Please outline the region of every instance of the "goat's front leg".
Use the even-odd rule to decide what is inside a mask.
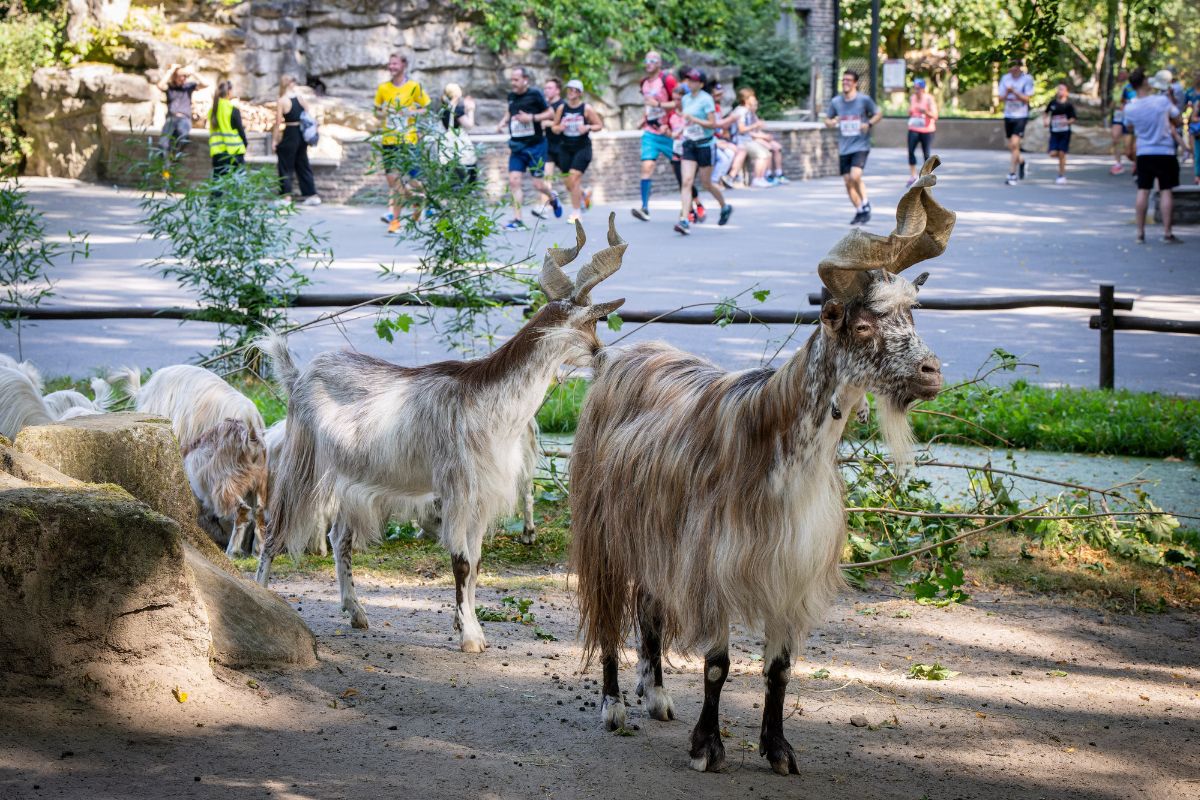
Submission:
[[[343,610],[350,612],[352,628],[367,629],[369,625],[365,610],[357,598],[353,582],[351,563],[353,544],[353,531],[341,516],[336,519],[331,531],[332,545]]]
[[[719,722],[719,706],[721,693],[728,674],[730,664],[727,646],[724,646],[706,656],[704,678],[705,696],[700,717],[691,735],[690,766],[699,771],[719,771],[725,766],[725,752],[721,737]]]
[[[245,553],[243,542],[246,537],[247,529],[249,525],[251,508],[243,502],[239,502],[235,520],[226,549],[226,557],[232,558]]]
[[[479,559],[472,560],[465,554],[452,553],[452,563],[456,584],[456,602],[455,625],[461,632],[460,648],[465,653],[481,653],[487,645],[482,629],[475,612],[475,588],[478,577],[480,565]]]
[[[602,648],[601,661],[603,676],[603,698],[601,708],[602,719],[607,730],[612,731],[619,730],[625,726],[626,718],[626,710],[621,693],[618,680],[618,648],[614,645],[604,644]]]
[[[638,598],[638,610],[640,637],[637,694],[645,699],[647,712],[652,718],[662,721],[669,721],[675,719],[672,700],[663,685],[661,660],[662,652],[661,632],[663,625],[662,614],[653,599],[640,591]]]
[[[774,657],[769,659],[764,658],[764,676],[766,688],[759,752],[767,758],[773,771],[783,776],[799,773],[794,750],[783,735],[783,704],[791,670],[790,651],[785,647],[780,647]],[[767,653],[775,651],[768,635]]]
[[[518,539],[519,542],[526,545],[533,545],[536,541],[536,530],[534,518],[534,496],[532,482],[526,489],[523,498],[523,519],[524,523],[522,532]]]

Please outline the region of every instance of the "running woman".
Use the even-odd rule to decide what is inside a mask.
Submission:
[[[509,231],[528,230],[521,218],[521,206],[523,198],[522,182],[525,171],[529,170],[534,188],[546,197],[556,217],[562,217],[563,210],[557,196],[544,179],[544,168],[547,161],[547,145],[541,122],[551,118],[553,113],[541,91],[530,86],[530,75],[524,67],[515,67],[510,70],[510,86],[512,90],[507,97],[508,109],[495,130],[500,133],[507,127],[509,131],[508,183],[513,202],[514,216],[503,228]]]
[[[1111,175],[1120,175],[1124,170],[1121,159],[1123,154],[1132,161],[1133,157],[1133,151],[1132,144],[1129,140],[1130,131],[1125,123],[1124,110],[1127,103],[1135,97],[1136,93],[1128,81],[1129,75],[1128,71],[1123,68],[1119,71],[1116,81],[1120,86],[1118,97],[1114,99],[1114,105],[1111,115],[1112,152],[1114,159],[1114,163],[1110,170]]]
[[[1064,83],[1059,83],[1056,88],[1056,96],[1047,104],[1043,118],[1045,126],[1049,128],[1049,139],[1048,152],[1049,156],[1058,160],[1058,174],[1054,183],[1061,185],[1066,183],[1065,170],[1066,160],[1069,149],[1071,134],[1071,127],[1076,120],[1076,112],[1073,105],[1068,98],[1068,86]]]
[[[1011,61],[1009,70],[999,81],[999,95],[1004,104],[1004,126],[1006,143],[1010,153],[1010,172],[1006,179],[1006,184],[1012,186],[1025,177],[1025,163],[1020,154],[1021,141],[1024,135],[1029,113],[1029,102],[1034,92],[1034,83],[1032,77],[1023,71],[1024,61],[1018,58]]]
[[[913,82],[913,91],[909,101],[909,112],[907,142],[908,161],[910,168],[910,178],[905,186],[910,186],[917,180],[917,162],[915,153],[918,143],[921,148],[923,157],[922,164],[926,162],[930,157],[938,113],[936,101],[926,90],[926,81],[922,78],[916,78]]]
[[[677,101],[672,97],[678,82],[672,74],[662,72],[662,56],[657,51],[648,51],[644,63],[646,77],[641,81],[640,90],[644,99],[645,110],[642,122],[640,188],[641,206],[632,210],[633,216],[642,221],[649,221],[649,200],[651,195],[652,177],[657,160],[661,157],[670,162],[673,157],[673,141],[668,122],[668,112],[677,108]]]
[[[869,131],[883,116],[882,112],[871,98],[858,92],[859,74],[853,70],[846,70],[841,79],[842,93],[832,98],[826,112],[826,126],[838,128],[839,167],[850,201],[857,211],[850,224],[855,226],[870,222],[871,208],[863,178],[863,174],[871,146]]]
[[[564,181],[570,194],[572,210],[567,223],[574,223],[580,219],[583,205],[582,179],[592,159],[591,132],[597,132],[603,129],[602,120],[594,108],[583,101],[583,83],[577,79],[572,79],[566,84],[567,100],[557,109],[552,130],[563,138],[558,151],[558,168],[564,175]]]
[[[374,101],[376,115],[383,125],[383,134],[381,139],[382,159],[389,192],[389,213],[384,219],[388,224],[388,235],[398,235],[400,228],[399,218],[406,197],[419,189],[418,170],[415,166],[410,167],[404,176],[405,148],[417,145],[416,117],[425,112],[430,103],[430,98],[418,82],[407,77],[408,59],[404,54],[393,53],[389,58],[387,67],[391,77],[377,88]]]
[[[715,104],[711,95],[703,89],[705,81],[703,72],[693,68],[685,76],[688,92],[682,99],[680,112],[685,124],[682,134],[680,216],[673,230],[685,236],[690,233],[689,213],[692,205],[692,189],[697,175],[705,189],[717,200],[721,208],[718,225],[726,225],[733,210],[732,206],[726,203],[723,194],[711,180],[713,161],[713,132],[717,126]]]
[[[551,116],[540,123],[545,135],[547,146],[547,159],[545,167],[545,179],[548,185],[554,186],[554,174],[558,159],[558,151],[562,141],[562,136],[553,130],[554,119],[564,102],[562,95],[562,84],[558,78],[550,77],[543,84],[543,92],[547,103],[552,112]]]

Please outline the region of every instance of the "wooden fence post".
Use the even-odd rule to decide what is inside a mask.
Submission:
[[[1114,389],[1114,285],[1101,285],[1099,300],[1099,336],[1100,372],[1099,385],[1101,389]]]

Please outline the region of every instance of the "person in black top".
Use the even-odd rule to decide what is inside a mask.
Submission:
[[[167,94],[167,115],[159,142],[160,149],[167,155],[187,145],[192,125],[192,95],[196,89],[207,88],[207,84],[195,77],[187,67],[173,63],[164,74],[157,86]]]
[[[286,74],[280,78],[280,93],[276,105],[275,123],[272,137],[277,160],[277,167],[280,178],[280,195],[289,200],[292,192],[292,174],[296,174],[304,205],[318,205],[322,202],[316,192],[314,177],[307,153],[308,146],[301,135],[300,120],[302,112],[306,110],[297,93],[295,77]]]
[[[458,84],[450,83],[444,88],[442,100],[443,105],[440,114],[440,119],[447,136],[447,155],[443,163],[447,163],[452,155],[457,162],[455,167],[462,185],[473,186],[478,183],[477,155],[470,141],[467,131],[475,126],[474,116],[476,105],[474,99],[463,95],[463,90]]]
[[[1061,82],[1056,88],[1056,95],[1047,105],[1043,117],[1044,125],[1049,128],[1049,138],[1048,153],[1050,157],[1058,159],[1058,174],[1054,183],[1061,185],[1066,183],[1065,171],[1066,159],[1069,148],[1072,124],[1076,121],[1076,112],[1073,105],[1068,98],[1068,86]]]
[[[583,84],[579,79],[573,79],[567,83],[567,100],[557,109],[553,123],[553,130],[562,136],[562,142],[558,150],[558,167],[565,175],[564,180],[571,197],[572,212],[567,222],[572,223],[580,219],[583,203],[582,178],[592,159],[591,132],[602,130],[602,121],[596,110],[583,101]]]
[[[508,183],[513,200],[514,217],[503,229],[510,231],[528,230],[521,218],[521,205],[523,198],[522,182],[525,170],[529,170],[534,188],[548,199],[556,217],[562,217],[562,207],[556,195],[543,178],[547,154],[547,146],[541,122],[552,117],[553,113],[541,91],[530,86],[530,75],[524,67],[515,67],[510,72],[510,85],[512,90],[508,95],[508,109],[495,130],[500,132],[507,128],[510,136],[509,144]]]

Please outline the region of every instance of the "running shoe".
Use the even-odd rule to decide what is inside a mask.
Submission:
[[[322,204],[322,200],[319,196],[314,194],[307,197],[302,200],[301,204],[307,206],[318,206]]]
[[[706,220],[707,216],[705,208],[701,202],[698,199],[695,203],[695,222],[703,223]]]
[[[733,207],[729,204],[725,204],[721,209],[718,224],[720,226],[726,225],[733,211]]]
[[[673,229],[678,233],[685,236],[690,234],[690,226],[688,221],[684,219],[679,219]]]
[[[1111,175],[1119,175],[1123,173],[1124,169],[1123,165],[1119,164],[1114,164],[1109,171]]]
[[[1019,180],[1024,180],[1026,176],[1026,162],[1022,159],[1019,163],[1019,169],[1018,176]]]
[[[870,222],[871,218],[871,209],[869,205],[864,206],[862,213],[862,218],[860,224],[864,225]]]
[[[1010,186],[1016,186],[1018,179],[1016,174],[1012,174],[1010,173],[1007,177],[1005,183]]]
[[[1064,185],[1068,182],[1064,175],[1060,175],[1056,177],[1055,182],[1056,185]]]
[[[1173,234],[1169,234],[1162,237],[1162,242],[1170,244],[1181,244],[1182,240]]]
[[[649,221],[650,217],[648,209],[642,208],[635,208],[631,210],[632,215],[637,219],[643,221]]]
[[[786,185],[791,183],[790,179],[789,179],[781,173],[775,176],[775,180],[778,185]]]
[[[864,219],[864,212],[858,211],[855,216],[850,222],[849,225],[859,225],[863,223]]]
[[[733,190],[736,188],[732,182],[727,175],[720,178],[720,183],[723,188],[727,190]]]
[[[695,211],[688,211],[688,220],[690,224],[695,224],[697,220]]]
[[[573,225],[577,222],[581,221],[580,215],[573,213],[567,217],[566,222],[569,225]]]
[[[392,219],[388,226],[387,235],[394,236],[399,235],[400,231],[400,221],[397,219]]]
[[[529,230],[525,223],[519,219],[513,219],[503,226],[503,230],[515,232],[520,231],[525,231]]]
[[[562,204],[559,201],[557,195],[551,195],[551,205],[555,218],[562,218],[564,211]]]
[[[543,209],[531,209],[530,213],[537,219],[542,220],[546,220],[546,214],[543,207]]]
[[[390,212],[380,217],[382,222],[386,224],[390,224],[394,218]]]
[[[750,186],[753,188],[769,188],[774,185],[764,178],[756,178],[751,181]]]
[[[583,207],[585,211],[590,210],[592,203],[592,197],[593,191],[590,187],[583,190]]]

